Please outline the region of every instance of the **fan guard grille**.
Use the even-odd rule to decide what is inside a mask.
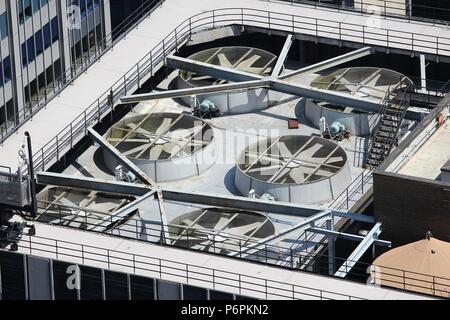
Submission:
[[[284,136],[278,138],[268,139],[261,141],[257,144],[250,146],[246,149],[239,165],[239,169],[253,179],[276,184],[306,184],[330,178],[340,172],[347,162],[347,156],[345,151],[338,145],[323,138],[306,136]]]

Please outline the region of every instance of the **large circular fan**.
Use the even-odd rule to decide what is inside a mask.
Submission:
[[[275,234],[275,228],[270,219],[263,215],[255,212],[217,208],[209,208],[207,209],[195,211],[181,216],[171,221],[169,231],[173,240],[172,244],[198,250],[225,254],[238,251],[243,246],[247,244],[269,236]]]

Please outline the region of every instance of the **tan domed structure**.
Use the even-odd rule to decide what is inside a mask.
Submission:
[[[396,248],[391,250],[377,258],[373,263],[372,276],[373,281],[382,285],[448,298],[450,297],[450,243],[433,238],[429,232],[426,239]]]

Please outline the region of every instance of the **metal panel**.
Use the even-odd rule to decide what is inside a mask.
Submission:
[[[52,295],[51,292],[50,266],[50,262],[48,259],[38,258],[30,256],[27,256],[28,268],[28,274],[29,296],[30,300],[51,300]]]
[[[157,280],[158,286],[158,300],[180,300],[180,284],[176,283],[169,282],[161,280]]]

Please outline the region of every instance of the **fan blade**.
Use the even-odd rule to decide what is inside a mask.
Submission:
[[[182,129],[176,130],[169,133],[169,137],[173,138],[174,139],[181,140],[186,138],[190,138],[195,132],[196,128],[192,127],[194,128]]]
[[[76,205],[72,202],[66,197],[61,197],[63,198],[60,198],[58,202],[62,205],[70,207],[77,207],[77,205]]]
[[[343,77],[342,77],[337,84],[343,85],[351,94],[355,94],[357,90],[357,85],[350,82]]]
[[[250,224],[233,228],[227,228],[225,232],[230,234],[240,236],[245,235],[252,231],[253,231],[261,226],[262,222],[257,222]]]
[[[142,151],[151,146],[151,143],[146,143],[148,144],[141,145],[137,147],[122,153],[125,156],[129,156],[131,155],[139,152]]]
[[[219,220],[214,227],[215,230],[222,230],[227,224],[229,220],[229,217],[223,216],[221,216]]]
[[[277,144],[279,149],[280,156],[285,157],[292,158],[293,156],[293,155],[289,149],[287,147],[285,143],[285,142],[282,141]]]
[[[327,164],[331,164],[341,162],[345,161],[343,160],[345,159],[341,156],[337,157],[334,157],[329,159],[326,163]]]
[[[251,67],[260,59],[261,59],[261,56],[257,55],[255,55],[251,57],[246,59],[239,63],[236,67],[236,69],[243,71],[249,71],[250,69],[254,69],[256,68]],[[261,69],[262,68],[258,68],[256,69]]]
[[[213,80],[215,79],[210,76],[207,76],[195,75],[195,77],[192,77],[191,80],[198,81],[212,80]]]
[[[262,173],[263,172],[269,172],[273,171],[273,175],[282,165],[281,163],[275,165],[267,167],[262,167],[249,170],[248,173],[253,173],[258,172]]]
[[[164,151],[163,146],[164,145],[155,145],[155,146],[151,148],[149,155],[149,159],[158,160],[160,157],[163,151]]]
[[[156,131],[156,134],[160,135],[165,133],[166,132],[170,129],[170,126],[173,120],[174,119],[168,118],[164,118],[163,121],[159,127]]]
[[[295,182],[296,183],[300,183],[304,182],[307,176],[307,174],[305,171],[298,168],[291,171],[289,175]]]
[[[370,76],[364,80],[363,79],[364,86],[371,87],[377,87],[377,85],[376,85],[381,77],[381,74],[378,74],[370,80],[371,81],[366,82],[368,78],[372,77],[372,75]]]
[[[222,53],[219,53],[221,54],[217,54],[219,55],[217,56],[219,60],[220,66],[228,68],[232,68],[232,65],[226,56]]]
[[[317,143],[315,144],[309,148],[301,152],[299,156],[297,158],[301,160],[309,160],[313,158],[317,158],[313,156],[324,146],[321,144]]]

